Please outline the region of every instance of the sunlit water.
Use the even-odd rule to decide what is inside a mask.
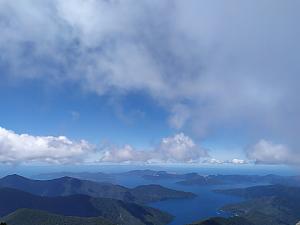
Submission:
[[[175,199],[162,201],[160,202],[150,203],[149,206],[160,209],[169,213],[175,216],[174,220],[168,225],[182,225],[187,224],[203,219],[214,216],[222,216],[226,217],[230,214],[220,211],[221,207],[227,204],[239,202],[243,200],[242,198],[215,193],[213,190],[218,189],[234,188],[251,186],[250,184],[236,185],[220,185],[198,186],[189,186],[177,184],[175,179],[163,180],[156,181],[150,180],[146,180],[141,178],[131,177],[118,177],[118,183],[129,187],[134,187],[138,185],[145,184],[154,184],[154,183],[178,190],[186,191],[195,193],[197,197],[189,199]]]

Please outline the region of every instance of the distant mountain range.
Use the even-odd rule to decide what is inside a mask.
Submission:
[[[300,177],[296,176],[283,176],[275,175],[269,174],[271,175],[258,176],[260,175],[210,175],[206,176],[196,175],[193,177],[188,178],[182,181],[177,182],[183,185],[213,185],[240,184],[244,183],[263,184],[277,184],[292,185],[296,185],[300,186]]]
[[[0,187],[7,187],[22,190],[29,193],[42,196],[65,196],[77,194],[82,194],[94,197],[107,198],[111,198],[129,202],[142,203],[146,203],[168,199],[185,198],[190,198],[195,197],[195,194],[188,192],[178,191],[163,187],[159,185],[145,185],[130,189],[122,186],[108,183],[100,183],[86,180],[82,180],[70,177],[64,177],[51,180],[33,180],[17,175],[10,175],[0,179]]]
[[[12,213],[19,209],[25,208],[46,211],[50,213],[66,216],[85,217],[102,217],[110,221],[115,224],[130,225],[164,225],[168,223],[172,220],[172,216],[159,210],[153,208],[113,199],[103,198],[95,198],[85,195],[75,195],[55,197],[44,197],[35,195],[15,189],[9,188],[0,188],[0,217],[7,216],[3,219],[7,221],[11,217],[7,215]],[[18,225],[24,225],[22,224],[15,224]]]
[[[109,174],[105,173],[97,173],[83,172],[79,173],[65,172],[55,173],[41,174],[35,177],[42,179],[48,179],[59,178],[65,176],[88,180],[97,181],[108,181],[108,180],[116,182],[117,178],[121,176],[135,176],[143,178],[149,180],[155,181],[159,180],[172,179],[179,184],[186,185],[215,185],[238,184],[244,183],[263,184],[281,184],[293,186],[300,186],[300,176],[283,176],[270,174],[261,176],[259,175],[201,175],[197,173],[187,173],[183,174],[179,173],[173,173],[165,171],[145,170],[133,170],[128,172],[118,173],[113,173]]]
[[[116,183],[119,176],[134,176],[143,178],[147,180],[158,181],[158,180],[173,179],[177,183],[183,185],[215,185],[238,184],[244,183],[263,184],[281,184],[293,186],[300,186],[300,176],[283,176],[271,174],[262,176],[258,175],[201,175],[197,173],[175,173],[164,171],[158,171],[146,169],[147,170],[134,170],[126,172],[120,173],[98,173],[82,172],[78,173],[68,172],[41,174],[35,177],[41,179],[51,179],[58,178],[66,176],[72,177],[80,179],[96,181],[108,181]]]
[[[79,179],[94,181],[99,182],[110,182],[110,183],[115,181],[115,174],[110,174],[99,172],[57,172],[55,173],[47,173],[36,175],[35,174],[34,179],[44,179],[46,180],[59,178],[64,177],[71,177]]]

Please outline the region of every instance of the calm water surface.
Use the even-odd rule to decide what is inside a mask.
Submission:
[[[220,212],[220,208],[226,204],[239,202],[243,200],[242,198],[214,193],[213,190],[218,189],[235,188],[251,186],[246,184],[240,185],[222,185],[200,186],[188,186],[177,184],[175,179],[155,181],[146,180],[141,178],[131,177],[120,177],[118,179],[118,183],[128,187],[134,187],[138,185],[145,184],[154,184],[154,183],[178,190],[187,191],[195,193],[197,197],[190,199],[175,199],[152,203],[149,206],[160,209],[169,213],[175,216],[174,220],[168,225],[182,225],[190,223],[213,216],[229,216],[229,214],[224,212]]]

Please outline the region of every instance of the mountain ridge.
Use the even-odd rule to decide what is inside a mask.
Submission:
[[[78,194],[88,195],[93,197],[110,198],[131,202],[139,203],[141,204],[168,199],[179,198],[190,198],[195,197],[195,193],[179,191],[171,189],[158,185],[155,186],[155,192],[147,191],[152,188],[153,190],[153,185],[146,185],[138,186],[135,188],[128,188],[120,185],[112,184],[105,182],[97,182],[69,177],[63,177],[50,180],[34,180],[15,174],[4,177],[0,179],[0,187],[7,187],[22,190],[36,195],[53,197],[56,196],[64,196]],[[140,190],[144,188],[144,192]]]
[[[49,213],[57,214],[65,216],[88,217],[102,217],[116,224],[129,225],[164,225],[172,220],[172,216],[169,214],[153,208],[136,204],[108,198],[95,198],[85,195],[76,195],[53,197],[48,197],[35,195],[15,189],[9,188],[0,188],[0,216],[3,217],[19,209],[24,208],[46,211]]]

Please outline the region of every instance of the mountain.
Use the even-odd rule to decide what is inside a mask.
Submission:
[[[126,172],[117,174],[120,175],[122,175],[137,176],[145,178],[153,179],[157,178],[166,179],[183,179],[188,178],[188,175],[194,174],[192,175],[197,175],[197,173],[193,173],[183,174],[171,172],[164,171],[148,170],[133,170],[131,171]]]
[[[101,183],[85,180],[81,180],[69,177],[64,177],[51,180],[33,180],[17,175],[10,175],[0,179],[0,187],[6,187],[18,189],[23,191],[42,196],[64,196],[78,194],[88,195],[94,197],[100,197],[118,199],[120,200],[138,203],[146,203],[150,202],[176,198],[190,198],[195,196],[193,193],[178,191],[167,188],[157,185],[144,185],[131,189],[118,185],[107,183]]]
[[[217,185],[224,184],[224,180],[220,179],[217,178],[217,177],[209,175],[210,176],[204,176],[198,175],[190,178],[188,178],[182,181],[177,182],[178,184],[185,185]]]
[[[115,177],[113,174],[109,174],[100,172],[94,172],[96,173],[90,172],[59,172],[55,173],[47,173],[41,174],[34,176],[35,179],[39,179],[46,180],[55,179],[63,177],[71,177],[84,180],[89,180],[99,182],[111,182],[115,181]]]
[[[0,188],[0,216],[6,216],[21,208],[26,208],[46,211],[50,213],[67,216],[86,217],[102,217],[116,224],[125,225],[163,225],[168,223],[172,220],[172,216],[159,210],[149,207],[139,205],[118,200],[103,198],[95,198],[85,195],[76,195],[56,197],[42,197],[18,190],[9,188]]]
[[[171,189],[162,187],[163,186],[157,185],[140,185],[142,186],[137,186],[137,187],[130,190],[130,193],[137,198],[140,202],[152,202],[170,199],[188,198],[192,198],[196,196],[195,194],[188,192],[184,192]]]
[[[300,187],[291,187],[280,185],[267,185],[265,186],[258,186],[246,188],[233,189],[225,190],[218,190],[217,192],[225,194],[240,196],[246,198],[247,200],[243,202],[235,204],[228,205],[223,208],[223,210],[231,212],[238,216],[242,217],[256,225],[295,225],[300,219]]]
[[[115,225],[102,217],[90,217],[84,218],[86,217],[65,216],[46,212],[46,211],[35,210],[31,209],[19,209],[14,212],[0,219],[10,225],[66,225]]]
[[[289,198],[287,199],[294,198],[300,198],[300,187],[293,187],[281,185],[266,185],[262,186],[256,186],[245,188],[228,189],[222,190],[215,190],[215,192],[221,193],[223,194],[234,195],[250,199],[255,198],[276,197]]]
[[[183,180],[195,178],[195,177],[197,178],[200,176],[196,173],[191,173],[183,174],[171,173],[164,171],[157,171],[156,173],[149,175],[145,175],[141,176],[145,179],[150,180],[159,180],[170,179]]]
[[[196,173],[191,173],[183,174],[171,172],[163,171],[159,171],[146,169],[144,170],[133,170],[125,172],[117,173],[112,173],[110,174],[98,172],[94,173],[90,172],[62,172],[52,173],[40,174],[36,176],[33,177],[36,179],[53,179],[68,176],[66,177],[71,177],[86,180],[90,180],[99,182],[114,182],[119,178],[117,177],[130,176],[141,177],[145,179],[153,180],[164,179],[182,179],[180,180],[188,179],[192,178],[196,176],[200,176]]]
[[[292,186],[300,186],[300,178],[297,176],[282,176],[270,174],[271,175],[258,176],[260,175],[211,175],[205,176],[199,175],[195,175],[182,181],[176,182],[183,185],[210,185],[231,184],[251,183],[256,184],[282,184]]]
[[[147,175],[154,175],[158,172],[154,170],[144,169],[146,170],[133,170],[121,173],[118,173],[118,175],[134,176],[139,176],[141,177]]]
[[[47,174],[41,174],[35,177],[41,179],[53,179],[68,176],[66,177],[71,177],[86,180],[105,182],[115,182],[119,177],[126,176],[132,176],[141,177],[148,180],[158,180],[171,179],[180,180],[176,182],[183,185],[209,185],[232,184],[242,183],[265,184],[282,184],[292,186],[300,186],[300,176],[281,176],[272,174],[260,176],[258,175],[201,175],[197,173],[189,173],[183,174],[164,171],[158,171],[146,169],[147,170],[134,170],[126,172],[120,173],[114,173],[110,174],[98,172],[97,173],[85,172],[76,173],[70,172],[51,173]]]
[[[254,224],[245,219],[241,217],[236,217],[237,216],[228,218],[217,217],[211,218],[201,221],[191,224],[192,225],[254,225]]]

